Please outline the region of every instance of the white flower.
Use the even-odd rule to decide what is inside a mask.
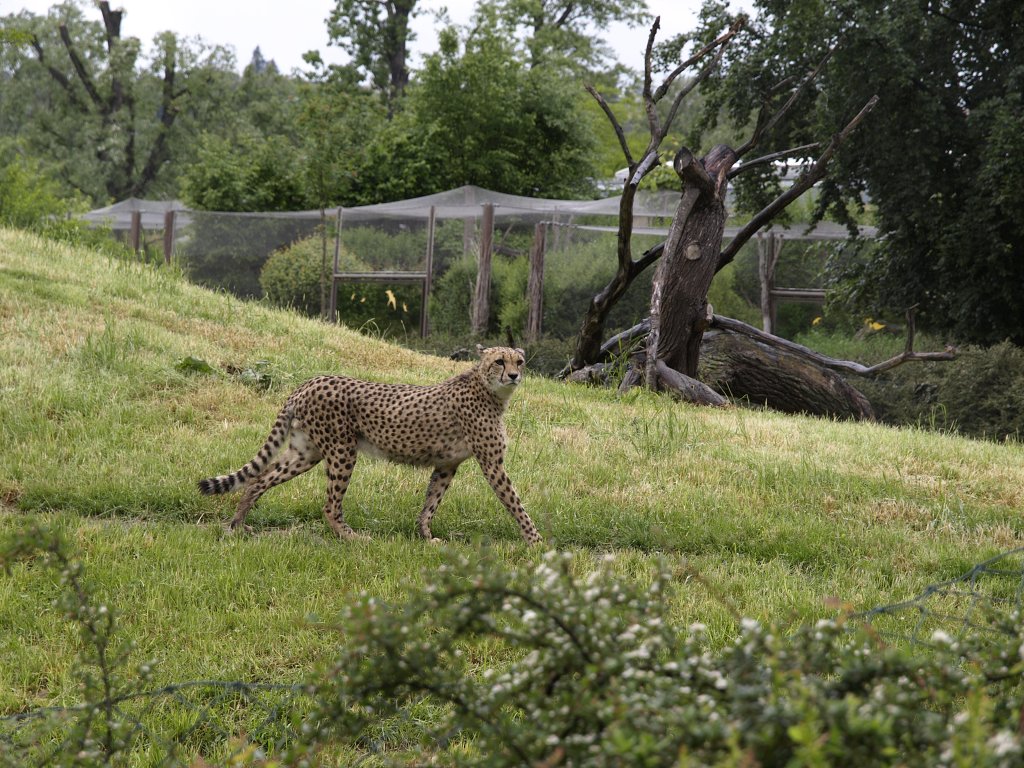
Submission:
[[[998,732],[989,739],[987,743],[992,750],[995,756],[1000,757],[1020,751],[1020,745],[1016,737],[1009,731],[1004,730]]]
[[[948,645],[952,644],[953,640],[947,633],[941,630],[935,630],[931,636],[931,641],[934,643]]]

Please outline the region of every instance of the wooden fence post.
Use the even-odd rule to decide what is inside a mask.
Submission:
[[[489,318],[489,295],[490,291],[494,214],[494,205],[489,203],[484,205],[480,229],[480,244],[478,258],[478,272],[471,314],[471,332],[476,336],[482,335],[486,332]]]
[[[435,206],[430,206],[427,230],[427,245],[424,280],[423,281],[420,328],[421,338],[426,338],[429,333],[429,318],[428,311],[432,282],[435,229]]]
[[[761,233],[757,234],[758,270],[761,293],[761,306],[763,330],[770,335],[774,333],[776,311],[774,291],[774,273],[781,253],[783,237],[781,234],[769,233],[765,235]]]
[[[141,242],[141,212],[137,210],[132,212],[131,219],[129,237],[129,245],[134,254],[138,254]]]
[[[337,297],[337,288],[338,284],[337,275],[340,270],[340,256],[342,224],[342,215],[343,209],[339,206],[337,212],[336,234],[333,261],[333,265],[331,279],[331,288],[328,313],[328,322],[338,323]]]
[[[165,260],[165,264],[170,265],[173,252],[175,228],[175,211],[172,209],[165,212],[164,221],[163,247]]]
[[[528,343],[535,342],[540,337],[542,326],[545,246],[547,224],[543,222],[535,224],[535,231],[530,253],[530,268],[527,287],[528,307],[527,324],[525,337]]]

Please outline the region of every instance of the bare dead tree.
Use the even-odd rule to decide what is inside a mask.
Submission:
[[[726,392],[784,412],[826,414],[853,419],[874,419],[874,411],[867,399],[846,380],[851,376],[872,378],[907,362],[949,361],[956,358],[956,350],[951,346],[940,352],[918,352],[914,350],[916,307],[907,310],[907,336],[904,351],[870,367],[854,361],[831,358],[804,346],[770,334],[740,321],[714,314],[701,340],[700,380],[684,376],[656,360],[657,374],[665,377],[669,388],[688,401],[720,406],[726,402],[721,393]],[[601,360],[609,360],[631,349],[649,334],[651,319],[647,319],[610,339],[601,346]],[[609,384],[609,375],[618,367],[610,363],[600,362],[572,373],[569,378],[580,383]],[[643,373],[634,365],[627,370],[619,387],[622,392],[643,382]],[[633,351],[634,361],[643,361],[647,356],[641,351]]]
[[[651,327],[647,343],[647,387],[677,389],[658,374],[657,361],[689,378],[696,378],[703,334],[710,324],[706,296],[715,273],[733,259],[739,248],[791,203],[826,175],[828,164],[836,150],[878,102],[874,96],[847,125],[833,137],[816,160],[793,184],[753,217],[726,248],[722,248],[726,212],[724,198],[729,173],[742,155],[757,144],[762,126],[771,127],[792,105],[796,99],[792,96],[782,108],[769,117],[761,116],[752,139],[736,150],[724,145],[716,146],[699,161],[685,147],[678,152],[674,166],[683,186],[680,207],[673,221],[652,286]]]
[[[728,43],[740,30],[744,22],[744,16],[736,20],[726,32],[682,62],[667,76],[657,88],[653,88],[652,53],[660,21],[658,16],[652,25],[646,46],[643,97],[650,135],[647,147],[639,158],[634,158],[626,139],[624,130],[603,96],[591,85],[585,86],[610,121],[626,160],[628,173],[623,188],[619,210],[619,224],[617,244],[617,271],[611,281],[591,301],[582,323],[570,367],[575,370],[595,361],[598,356],[607,315],[635,278],[660,257],[663,248],[659,247],[644,253],[640,259],[634,261],[632,252],[633,212],[636,194],[641,182],[660,163],[660,148],[684,99],[700,83],[709,77],[720,60]],[[703,66],[698,75],[675,94],[664,122],[656,109],[681,74],[701,62]]]
[[[870,404],[819,356],[785,346],[789,343],[714,314],[706,299],[713,275],[734,259],[740,248],[798,198],[826,176],[829,163],[841,145],[876,106],[879,97],[872,97],[829,141],[809,143],[742,162],[790,112],[827,65],[836,48],[832,46],[801,80],[779,83],[772,92],[785,98],[768,100],[759,111],[750,137],[738,148],[717,144],[701,158],[685,146],[677,152],[672,165],[681,182],[681,195],[666,241],[634,261],[629,250],[636,189],[647,172],[657,164],[660,146],[683,98],[712,72],[744,21],[742,16],[723,34],[682,63],[656,91],[651,88],[652,49],[659,22],[652,26],[645,53],[643,100],[652,137],[641,160],[632,159],[621,127],[605,100],[592,88],[588,88],[607,116],[626,156],[629,171],[620,205],[617,273],[607,287],[594,298],[583,321],[574,356],[564,373],[582,381],[601,377],[601,369],[586,370],[609,350],[601,344],[604,320],[613,304],[643,269],[658,261],[652,287],[650,315],[644,323],[611,340],[620,345],[627,339],[646,336],[644,353],[634,354],[622,388],[645,384],[653,390],[667,390],[690,402],[721,405],[723,391],[782,404],[783,410],[803,410],[871,419]],[[783,157],[817,151],[817,157],[796,181],[754,216],[725,248],[722,244],[726,216],[725,197],[729,179]],[[701,72],[677,94],[663,124],[655,108],[681,70],[702,63]],[[733,347],[728,354],[717,354],[717,362],[729,358],[732,363],[716,365],[715,386],[697,379],[700,357],[714,347],[724,350],[725,338]],[[908,360],[948,359],[953,353],[914,353],[910,347],[898,360],[889,361],[890,367]],[[846,361],[843,373],[858,373],[857,364]],[[766,353],[753,354],[755,346]]]

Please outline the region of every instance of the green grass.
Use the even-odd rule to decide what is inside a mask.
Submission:
[[[39,519],[56,524],[72,543],[95,594],[118,610],[122,635],[138,644],[137,659],[157,659],[154,684],[205,678],[298,682],[332,657],[339,630],[320,630],[310,616],[330,622],[357,592],[397,601],[449,558],[489,545],[501,562],[530,569],[542,552],[528,549],[472,461],[462,468],[435,519],[434,534],[451,540],[450,551],[417,541],[414,526],[429,472],[361,459],[345,502],[348,521],[373,540],[343,543],[333,538],[320,514],[325,489],[320,469],[270,492],[249,517],[258,534],[238,539],[221,532],[238,497],[200,497],[197,479],[236,469],[257,451],[289,389],[314,374],[336,372],[384,381],[436,382],[466,365],[418,354],[350,331],[191,286],[172,271],[130,264],[13,231],[0,231],[0,534]],[[671,613],[680,622],[704,622],[712,642],[725,642],[736,630],[727,602],[744,615],[785,625],[833,614],[835,599],[859,609],[904,599],[998,552],[1024,544],[1024,448],[917,431],[736,409],[694,408],[637,390],[620,399],[614,393],[532,378],[517,395],[508,412],[508,470],[548,546],[573,551],[582,570],[611,552],[624,578],[645,579],[654,558],[685,559],[718,594],[694,578],[679,582]],[[74,700],[75,631],[49,607],[60,588],[52,574],[36,564],[18,564],[0,583],[0,714]],[[227,372],[261,362],[271,377],[270,389],[255,388]],[[208,361],[215,374],[188,373],[175,365],[189,356]],[[480,666],[499,663],[482,648]]]

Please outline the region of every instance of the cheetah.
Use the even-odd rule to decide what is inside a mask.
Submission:
[[[319,376],[306,381],[290,394],[263,446],[251,461],[234,473],[200,480],[198,489],[204,494],[221,494],[245,487],[229,528],[251,531],[244,520],[264,492],[303,473],[323,460],[328,483],[324,516],[341,539],[363,538],[344,519],[342,503],[359,452],[413,466],[433,467],[418,525],[419,536],[437,543],[431,532],[432,519],[461,462],[473,456],[499,499],[516,521],[528,544],[540,543],[541,536],[525,510],[505,470],[506,434],[502,417],[511,396],[523,379],[524,351],[515,347],[476,348],[481,358],[473,368],[436,385],[423,386],[369,382],[338,375]]]

